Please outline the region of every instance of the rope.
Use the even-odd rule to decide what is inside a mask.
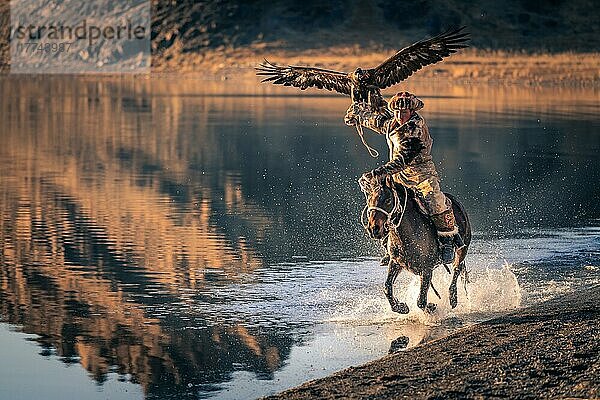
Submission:
[[[364,229],[367,229],[367,223],[365,221],[365,212],[368,212],[368,204],[367,206],[366,204],[361,213],[361,223]]]
[[[406,186],[402,185],[404,192],[404,203],[401,207],[396,188],[394,184],[390,189],[394,197],[394,206],[390,212],[387,211],[378,207],[368,207],[369,195],[374,189],[372,182],[375,178],[369,182],[359,180],[359,184],[367,202],[361,213],[361,223],[366,230],[368,228],[364,218],[373,210],[379,211],[386,215],[387,219],[386,223],[396,229],[400,226],[407,207],[408,192]],[[400,217],[395,225],[392,221],[392,217],[399,209],[401,209]],[[360,129],[358,124],[357,129],[362,139],[362,126]],[[406,164],[404,157],[401,153],[400,156],[405,166]],[[363,141],[368,149],[370,147]],[[380,181],[378,185],[383,185]]]
[[[402,186],[404,190],[404,203],[403,205],[401,214],[397,224],[393,226],[395,227],[393,228],[397,228],[400,224],[403,218],[407,205],[408,194],[406,186],[402,185]],[[400,156],[402,159],[404,165],[406,165],[406,163],[403,155],[401,153]],[[395,187],[392,189],[395,194],[397,200],[397,195]]]
[[[364,146],[365,146],[369,153],[371,157],[376,158],[379,156],[379,152],[368,144],[365,139],[364,136],[364,132],[361,124],[359,120],[357,124],[356,123],[356,128],[359,135]]]

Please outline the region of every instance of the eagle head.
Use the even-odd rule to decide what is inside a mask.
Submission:
[[[368,72],[360,68],[358,68],[351,74],[351,78],[356,82],[361,82],[368,77]]]

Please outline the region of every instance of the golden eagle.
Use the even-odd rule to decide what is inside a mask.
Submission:
[[[385,102],[381,94],[380,90],[398,83],[404,80],[423,67],[438,62],[460,49],[467,47],[469,33],[463,31],[464,27],[447,31],[429,39],[417,42],[401,50],[375,68],[365,70],[360,68],[351,73],[347,73],[314,67],[292,66],[283,67],[271,63],[265,59],[256,69],[259,76],[267,76],[261,81],[297,87],[303,90],[312,87],[334,91],[351,96],[353,101],[364,101],[377,108],[385,106]]]

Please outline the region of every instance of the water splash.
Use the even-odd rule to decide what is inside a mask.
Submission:
[[[434,271],[433,284],[441,295],[439,300],[431,289],[427,300],[436,304],[436,311],[430,314],[422,312],[417,305],[420,286],[420,277],[404,272],[400,275],[395,285],[395,295],[398,300],[406,302],[410,309],[409,314],[403,315],[392,312],[382,290],[365,289],[346,298],[338,303],[338,307],[326,321],[356,324],[378,324],[393,321],[415,322],[427,325],[434,326],[449,318],[466,316],[470,314],[494,314],[517,308],[521,303],[521,290],[516,277],[509,264],[506,264],[500,268],[474,268],[469,275],[469,282],[466,286],[466,292],[461,277],[459,281],[458,294],[459,302],[457,308],[452,309],[449,302],[448,289],[451,282],[451,276],[442,268],[438,268]],[[345,296],[337,291],[336,296],[341,299]],[[327,296],[326,292],[321,295]]]

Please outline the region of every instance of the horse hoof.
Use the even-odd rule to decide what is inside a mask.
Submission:
[[[430,313],[434,313],[437,308],[436,304],[432,303],[428,303],[424,310],[425,312]]]
[[[457,302],[458,304],[457,298],[456,296],[452,296],[450,299],[450,304],[452,309],[456,308],[457,306]]]
[[[396,312],[400,314],[408,314],[409,312],[409,308],[406,303],[398,302],[392,305],[392,311]]]

